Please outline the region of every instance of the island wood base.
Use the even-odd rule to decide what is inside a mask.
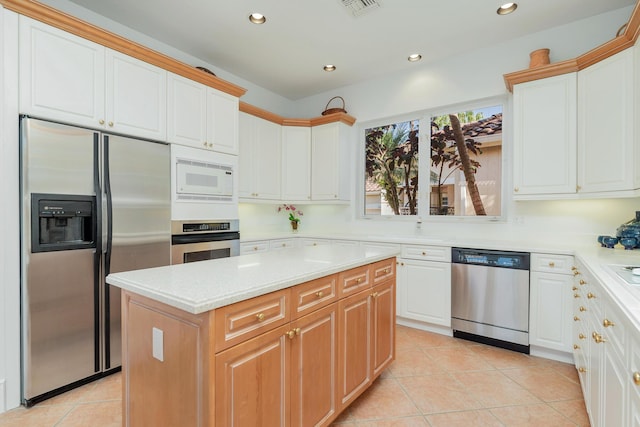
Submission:
[[[122,308],[123,336],[123,425],[230,426],[327,426],[367,388],[395,358],[395,257],[385,260],[344,271],[197,315],[186,312],[128,291],[123,291]]]

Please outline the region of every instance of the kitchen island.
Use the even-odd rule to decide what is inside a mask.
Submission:
[[[351,247],[308,247],[112,274],[107,277],[107,282],[122,289],[123,371],[123,425],[240,426],[281,425],[304,426],[329,424],[373,382],[395,357],[395,250]]]

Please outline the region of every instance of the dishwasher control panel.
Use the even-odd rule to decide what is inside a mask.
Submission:
[[[512,268],[513,269],[528,270],[530,265],[530,253],[479,249],[456,248],[452,248],[452,263],[464,264],[481,265],[492,267]]]

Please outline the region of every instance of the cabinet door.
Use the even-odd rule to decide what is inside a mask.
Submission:
[[[167,138],[169,142],[200,148],[206,148],[207,110],[206,100],[207,88],[201,84],[171,73],[168,76],[168,85],[167,102],[168,106],[167,129]]]
[[[311,129],[307,127],[284,126],[282,129],[282,199],[288,201],[305,201],[310,199],[311,149]]]
[[[634,188],[634,149],[633,128],[634,124],[633,105],[634,99],[633,70],[633,49],[628,49],[578,72],[578,95],[580,102],[578,113],[578,184],[581,188],[580,192],[588,193],[629,190]]]
[[[451,264],[443,262],[421,261],[410,260],[402,258],[397,272],[398,290],[398,316],[406,318],[449,327],[451,326]]]
[[[337,363],[337,304],[331,304],[291,323],[292,329],[297,334],[291,341],[291,426],[302,427],[324,425],[335,416],[337,409],[337,403],[335,381],[338,372]]]
[[[166,79],[167,71],[115,51],[107,49],[106,58],[106,101],[107,130],[161,141],[166,140]]]
[[[373,287],[372,326],[372,341],[373,348],[372,352],[373,378],[376,378],[395,358],[395,308],[396,304],[395,297],[395,280],[390,280],[379,285]]]
[[[280,200],[281,174],[281,126],[277,124],[263,119],[257,118],[254,125],[256,125],[253,144],[254,148],[252,154],[254,157],[253,169],[254,175],[254,185],[256,198]]]
[[[573,283],[573,276],[557,274],[536,272],[531,272],[530,325],[530,344],[550,349],[566,352],[572,352],[572,341],[571,337],[572,323],[572,296],[571,287]]]
[[[367,289],[359,293],[343,299],[338,302],[338,399],[338,407],[340,411],[348,405],[365,389],[369,386],[372,380],[371,355],[371,299],[371,289]]]
[[[213,89],[209,88],[207,92],[207,139],[208,147],[216,151],[234,155],[238,155],[238,117],[239,113],[238,106],[239,102],[238,98]]]
[[[216,425],[238,427],[267,425],[272,426],[289,426],[289,418],[290,340],[286,334],[291,328],[287,324],[215,355],[216,374],[215,379]]]
[[[601,403],[602,411],[602,426],[621,426],[625,425],[627,418],[627,413],[628,397],[626,391],[625,370],[623,365],[615,354],[607,347],[609,343],[605,342],[599,345],[605,345],[603,365],[603,375]]]
[[[339,200],[341,196],[340,180],[346,180],[346,176],[341,176],[341,161],[340,156],[348,156],[348,151],[345,146],[341,151],[340,130],[340,123],[332,123],[313,127],[312,132],[312,149],[311,188],[311,198],[314,200]]]
[[[19,58],[20,64],[20,112],[90,127],[100,127],[105,118],[105,47],[28,18],[19,16],[20,42]]]
[[[572,194],[576,193],[576,119],[577,115],[576,80],[576,72],[516,85],[514,89],[514,193],[515,197],[529,195]]]
[[[254,129],[254,125],[255,117],[240,111],[239,116],[239,130],[238,134],[239,152],[238,164],[239,188],[239,198],[254,198],[253,178],[254,174],[253,165],[257,160],[253,151]]]

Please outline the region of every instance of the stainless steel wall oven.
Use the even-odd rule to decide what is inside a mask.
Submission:
[[[224,220],[222,221],[172,221],[172,264],[177,264],[207,260],[235,256],[239,255],[240,241],[239,220]]]

